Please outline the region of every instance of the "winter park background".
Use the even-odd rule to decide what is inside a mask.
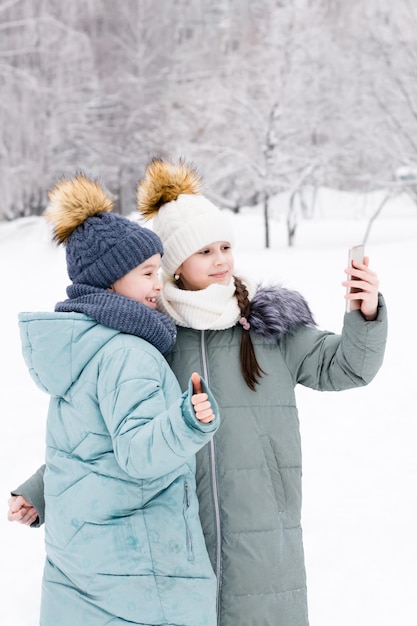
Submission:
[[[308,582],[311,626],[416,626],[417,610],[415,599],[417,550],[417,418],[415,292],[417,260],[417,208],[408,196],[400,196],[387,203],[370,231],[366,248],[373,268],[377,271],[389,311],[389,337],[385,361],[375,380],[367,388],[339,393],[318,393],[298,387],[298,398],[304,458],[304,491],[303,522]],[[32,473],[42,463],[47,398],[32,382],[21,357],[16,317],[19,311],[51,309],[64,295],[68,282],[63,251],[50,243],[48,230],[42,217],[27,217],[0,225],[0,268],[3,297],[0,318],[2,357],[0,361],[1,396],[0,401],[3,433],[0,458],[2,513],[0,520],[1,587],[0,624],[7,626],[35,626],[38,622],[40,591],[44,555],[42,531],[6,522],[8,492]],[[307,298],[320,327],[340,331],[344,310],[342,281],[348,246],[362,241],[370,217],[381,197],[376,193],[372,195],[346,194],[320,189],[315,218],[300,220],[294,248],[287,247],[285,221],[277,198],[271,223],[271,248],[264,249],[261,208],[242,210],[240,214],[229,213],[237,235],[235,251],[238,269],[254,280],[277,282],[300,291]]]
[[[0,0],[0,275],[2,294],[0,313],[0,414],[3,426],[0,453],[0,626],[33,626],[37,625],[44,553],[42,532],[6,522],[8,492],[32,473],[43,461],[45,420],[48,398],[35,387],[22,360],[16,313],[26,310],[50,310],[64,297],[67,280],[64,253],[51,244],[43,217],[47,192],[60,176],[73,175],[75,167],[101,179],[115,197],[116,210],[128,215],[132,210],[137,180],[151,156],[183,156],[197,166],[207,184],[211,199],[230,212],[236,231],[236,268],[256,281],[277,282],[300,291],[307,299],[320,327],[340,332],[344,311],[344,272],[348,247],[363,241],[371,216],[386,201],[367,238],[367,250],[388,304],[389,334],[385,362],[375,380],[367,388],[325,395],[298,387],[297,392],[303,448],[303,520],[311,626],[417,626],[417,364],[416,295],[417,240],[417,4],[411,0],[159,0],[70,0]],[[289,206],[303,200],[293,247],[288,245],[286,220]],[[270,211],[269,247],[265,245],[263,210]],[[413,173],[411,193],[407,176],[396,176],[400,171]],[[316,191],[314,206],[308,190]]]

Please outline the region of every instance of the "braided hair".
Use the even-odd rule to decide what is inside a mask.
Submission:
[[[241,371],[245,381],[248,386],[252,391],[256,391],[255,385],[259,384],[259,380],[265,373],[260,366],[257,360],[253,344],[250,335],[248,331],[249,327],[247,323],[251,310],[251,305],[247,288],[240,278],[234,276],[235,288],[235,294],[241,314],[240,320],[243,327],[240,346],[240,359]],[[179,275],[176,284],[179,289],[185,289],[181,275]]]
[[[265,373],[260,366],[257,360],[253,344],[251,339],[247,322],[251,311],[251,306],[248,291],[246,285],[238,278],[234,276],[235,286],[235,294],[241,314],[241,322],[243,327],[240,348],[240,362],[242,374],[247,385],[252,391],[256,390],[255,385],[259,383],[259,379]]]

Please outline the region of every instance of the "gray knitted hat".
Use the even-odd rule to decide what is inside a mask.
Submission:
[[[61,180],[49,194],[49,203],[46,215],[53,228],[53,237],[55,241],[66,246],[67,273],[74,284],[85,284],[101,288],[107,288],[117,280],[155,254],[163,254],[163,246],[158,236],[150,230],[142,227],[134,221],[111,212],[113,207],[113,200],[96,182],[80,174],[71,179]]]

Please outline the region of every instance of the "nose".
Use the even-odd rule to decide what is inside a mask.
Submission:
[[[162,282],[158,279],[157,278],[154,284],[154,289],[157,291],[161,291],[162,289]]]
[[[225,261],[224,260],[224,253],[220,250],[219,250],[216,255],[215,260],[215,264],[218,265],[223,265]]]

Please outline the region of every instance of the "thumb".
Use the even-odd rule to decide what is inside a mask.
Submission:
[[[199,393],[203,393],[203,392],[200,375],[198,373],[194,372],[191,376],[191,380],[193,385],[193,393],[195,394]]]

